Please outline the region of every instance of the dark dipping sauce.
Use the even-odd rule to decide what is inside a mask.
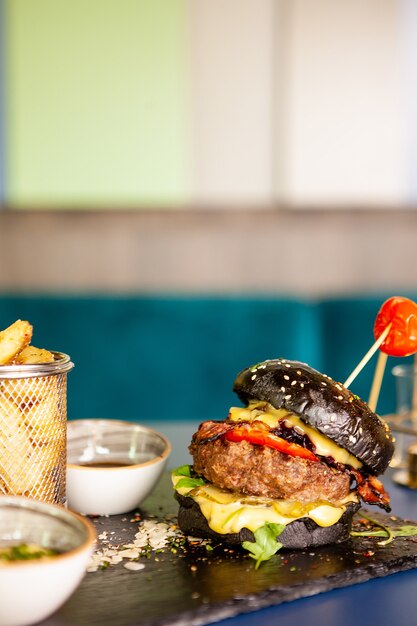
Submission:
[[[79,463],[79,465],[84,467],[99,468],[115,468],[128,467],[134,463],[119,462],[117,461],[103,461],[101,462],[91,461],[89,462],[83,463]]]

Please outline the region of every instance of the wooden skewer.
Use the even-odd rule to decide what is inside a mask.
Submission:
[[[375,412],[378,401],[380,391],[388,356],[386,353],[380,352],[378,358],[370,393],[368,404],[371,410]]]
[[[391,328],[391,323],[387,325],[387,326],[362,359],[355,368],[350,375],[346,380],[344,384],[345,387],[349,387],[352,382],[378,349],[383,342],[387,336]]]
[[[412,394],[411,417],[412,419],[416,419],[417,415],[417,352],[414,356],[413,363],[413,377],[412,386],[413,384],[412,390],[413,388]]]

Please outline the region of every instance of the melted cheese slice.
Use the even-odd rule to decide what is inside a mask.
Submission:
[[[229,414],[228,419],[238,422],[243,421],[253,422],[254,420],[263,422],[271,428],[275,428],[282,419],[285,425],[293,427],[298,433],[307,435],[315,446],[315,454],[325,457],[330,455],[336,462],[351,466],[356,469],[362,468],[362,463],[345,449],[339,446],[328,437],[305,423],[297,416],[288,412],[284,409],[276,409],[266,402],[254,401],[244,408],[236,407],[231,407]]]
[[[244,527],[254,532],[267,522],[286,525],[300,518],[310,518],[318,525],[322,527],[328,527],[338,522],[346,509],[346,505],[350,502],[357,502],[356,495],[352,493],[337,505],[324,501],[306,503],[269,499],[232,493],[208,484],[194,488],[184,487],[176,489],[179,493],[193,498],[198,504],[210,528],[219,534],[239,533]],[[173,476],[172,480],[175,487],[182,476]]]

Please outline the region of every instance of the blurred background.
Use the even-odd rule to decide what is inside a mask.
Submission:
[[[306,361],[343,382],[373,342],[373,321],[382,302],[391,295],[417,295],[417,4],[411,0],[81,0],[0,0],[1,55],[0,68],[0,321],[2,329],[17,318],[29,318],[36,328],[33,343],[69,352],[77,365],[69,380],[69,417],[115,417],[166,422],[222,418],[235,399],[231,389],[236,372],[255,361],[281,356]],[[388,372],[379,404],[380,413],[393,410],[393,386]],[[355,391],[367,398],[373,374],[372,363],[355,382]]]

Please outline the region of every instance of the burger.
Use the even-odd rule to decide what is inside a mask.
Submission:
[[[281,547],[298,549],[342,542],[349,538],[353,515],[361,507],[361,501],[389,510],[389,497],[377,476],[386,470],[394,452],[394,441],[388,425],[370,409],[368,405],[341,384],[303,363],[284,359],[266,360],[243,370],[235,377],[234,390],[244,406],[231,408],[225,420],[203,422],[193,436],[189,449],[194,461],[173,471],[172,478],[176,497],[179,503],[178,524],[186,535],[215,539],[230,545],[242,544],[258,561],[268,558]]]

